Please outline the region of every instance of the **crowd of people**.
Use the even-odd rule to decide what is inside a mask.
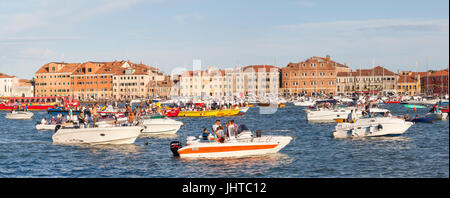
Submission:
[[[224,126],[222,125],[220,120],[216,120],[216,121],[212,126],[212,130],[210,131],[206,128],[203,129],[202,138],[204,140],[214,140],[218,142],[224,143],[226,141],[236,139],[236,138],[238,134],[238,125],[232,120],[227,121]]]

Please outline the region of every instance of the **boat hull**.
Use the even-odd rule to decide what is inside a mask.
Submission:
[[[241,110],[238,108],[236,109],[229,109],[219,110],[219,111],[216,116],[231,116],[238,115]]]
[[[385,118],[370,118],[358,120],[356,123],[344,123],[338,124],[335,128],[335,132],[332,134],[334,138],[347,138],[370,137],[395,136],[401,135],[407,131],[413,124],[412,122],[408,122],[401,119],[395,118],[391,118],[387,117]]]
[[[215,142],[211,143],[202,143],[192,144],[188,146],[181,148],[178,152],[180,157],[185,158],[213,158],[234,157],[238,157],[276,153],[286,146],[292,139],[292,137],[276,136],[271,136],[268,142],[265,136],[258,138],[253,138],[253,141],[224,143]]]
[[[59,144],[133,144],[141,132],[143,127],[135,126],[131,126],[129,127],[115,127],[95,128],[63,129],[59,129],[52,137],[54,143]]]
[[[31,112],[15,112],[11,113],[7,113],[5,117],[5,118],[10,119],[31,119],[34,114]]]
[[[55,130],[56,126],[56,124],[36,124],[36,129],[39,130]]]
[[[143,126],[144,128],[140,135],[165,135],[176,134],[176,133],[184,123],[177,121],[169,119],[148,119],[143,121]]]
[[[330,123],[335,122],[335,119],[345,119],[351,111],[350,109],[335,109],[337,110],[317,111],[308,111],[307,114],[307,120],[310,122],[328,122]],[[362,115],[362,112],[360,111],[356,111],[356,115],[359,117],[363,116]]]
[[[208,117],[217,116],[217,115],[219,112],[219,110],[212,110],[210,111],[180,111],[177,116],[178,117]]]

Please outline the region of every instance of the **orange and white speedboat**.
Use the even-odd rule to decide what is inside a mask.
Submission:
[[[198,139],[192,136],[187,137],[186,147],[182,147],[181,143],[177,141],[171,141],[170,148],[174,155],[184,158],[208,158],[231,157],[238,157],[256,155],[260,155],[272,153],[276,153],[286,146],[293,138],[289,136],[261,136],[259,131],[255,137],[252,132],[244,125],[241,125],[238,131],[238,135],[234,138],[225,140],[223,143],[212,140],[206,140]]]

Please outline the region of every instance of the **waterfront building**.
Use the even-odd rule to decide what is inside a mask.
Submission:
[[[30,80],[23,79],[19,79],[16,84],[12,87],[13,96],[22,97],[34,97],[34,89],[32,84],[30,81]]]
[[[14,85],[18,83],[18,78],[15,76],[11,76],[6,74],[0,73],[0,97],[9,97],[13,96],[13,89]]]
[[[404,71],[399,72],[399,73],[397,85],[397,93],[401,95],[405,95],[414,96],[419,95],[421,92],[421,88],[420,84],[421,84],[420,78],[420,74],[418,72]]]
[[[75,63],[53,62],[43,65],[35,74],[35,78],[36,96],[71,96],[77,99],[83,100],[88,99],[100,100],[113,98],[118,99],[127,99],[142,98],[151,96],[148,91],[148,84],[152,81],[165,81],[165,75],[156,68],[150,67],[143,64],[137,64],[127,61],[102,62],[95,62],[91,61],[83,63]]]
[[[381,66],[378,66],[371,69],[358,69],[354,71],[344,72],[338,72],[336,80],[337,85],[336,88],[336,93],[342,95],[348,95],[354,93],[392,93],[396,92],[398,77],[395,73]]]
[[[338,63],[332,60],[328,54],[325,58],[315,56],[301,62],[295,63],[290,63],[285,67],[281,69],[281,89],[284,96],[292,96],[305,95],[310,96],[318,94],[336,95],[336,78],[338,72],[348,72],[351,70],[346,65]]]
[[[436,71],[432,71],[424,72],[420,77],[420,84],[423,95],[424,94],[428,96],[434,95],[443,96],[448,94],[449,92],[448,85],[449,79],[448,74],[449,72],[448,67],[447,69]]]
[[[280,85],[280,68],[272,65],[250,65],[242,68],[242,72],[237,76],[236,81],[236,87],[238,87],[237,91],[243,91],[246,96],[267,97],[277,97]]]
[[[224,80],[225,72],[224,70],[216,69],[210,67],[204,71],[200,70],[190,71],[186,71],[181,74],[180,79],[180,92],[181,96],[186,97],[197,97],[195,98],[204,97],[211,97],[220,98],[225,96]]]
[[[73,84],[71,76],[73,72],[77,69],[80,63],[51,62],[42,66],[35,74],[34,78],[35,80],[35,97],[61,96],[66,96],[73,95]]]

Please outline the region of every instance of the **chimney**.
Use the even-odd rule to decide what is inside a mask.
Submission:
[[[326,55],[326,60],[328,61],[332,60],[330,58],[330,55]]]

